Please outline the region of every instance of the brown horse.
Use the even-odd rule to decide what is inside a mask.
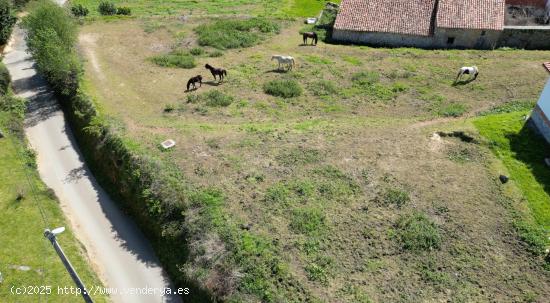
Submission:
[[[312,39],[311,45],[317,45],[318,40],[318,36],[316,32],[306,32],[304,33],[303,34],[303,41],[304,45],[307,45],[307,39],[310,38]]]
[[[225,69],[219,68],[215,68],[212,66],[206,63],[205,68],[210,70],[210,71],[214,77],[215,81],[217,75],[219,77],[219,81],[222,82],[225,76],[227,76],[227,72]]]
[[[202,86],[202,77],[201,75],[197,75],[197,76],[190,78],[188,82],[187,83],[187,91],[190,91],[191,86],[193,86],[193,89],[197,89],[195,83],[199,82],[201,88]]]

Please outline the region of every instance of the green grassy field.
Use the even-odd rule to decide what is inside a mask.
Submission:
[[[272,16],[313,17],[317,17],[324,6],[325,1],[321,0],[241,0],[237,1],[225,0],[208,0],[204,1],[186,0],[156,0],[152,1],[144,0],[129,1],[123,0],[110,1],[119,6],[126,6],[132,9],[133,15],[140,16],[154,16],[187,14],[206,14],[235,15],[264,14]],[[98,16],[97,8],[101,0],[72,0],[70,4],[81,4],[88,8],[91,16]],[[341,1],[333,1],[338,3]]]
[[[14,118],[12,114],[0,110],[0,129],[6,137],[0,139],[0,217],[0,271],[3,279],[0,283],[0,302],[80,302],[80,298],[73,295],[57,295],[58,287],[74,287],[74,283],[65,269],[50,243],[43,235],[44,229],[64,226],[68,229],[57,239],[87,287],[101,284],[91,269],[84,255],[83,248],[72,234],[70,226],[63,214],[57,200],[50,190],[41,182],[35,168],[33,153],[27,149],[24,142],[16,135],[7,130],[17,123],[18,118]],[[41,296],[34,294],[12,294],[11,291],[23,291],[23,288],[51,286],[51,294],[45,294]],[[94,297],[95,302],[108,302],[106,297]],[[47,292],[47,288],[40,288],[40,291]]]
[[[474,120],[474,124],[478,128],[481,135],[488,140],[488,144],[497,157],[504,163],[511,175],[511,179],[520,188],[528,202],[532,215],[538,224],[550,232],[550,171],[544,162],[544,158],[548,157],[550,149],[542,137],[536,135],[525,123],[525,116],[529,115],[529,111],[519,111],[515,112],[485,116]]]
[[[491,156],[477,141],[473,143],[451,136],[440,138],[433,133],[461,131],[479,139],[469,118],[503,104],[535,100],[547,74],[539,65],[549,52],[505,51],[391,49],[319,43],[317,47],[301,46],[301,22],[281,22],[281,30],[240,48],[219,47],[216,43],[199,43],[198,27],[218,20],[204,17],[190,18],[185,25],[173,20],[158,20],[154,29],[144,20],[99,21],[87,24],[81,31],[80,46],[86,62],[83,90],[92,96],[103,117],[112,122],[115,131],[147,154],[180,171],[184,183],[185,229],[193,236],[190,259],[183,273],[234,302],[277,302],[290,297],[292,301],[351,302],[410,302],[437,301],[478,302],[541,299],[550,294],[549,280],[543,271],[540,258],[531,256],[517,238],[509,209],[501,204],[505,198],[486,166]],[[149,58],[177,51],[186,53],[199,47],[204,50],[192,55],[196,68],[166,68],[152,62]],[[453,85],[456,68],[473,62],[485,72],[474,82]],[[269,56],[290,53],[298,63],[292,72],[279,72]],[[219,85],[203,67],[206,63],[228,69],[226,81]],[[185,92],[186,79],[201,73],[205,79],[198,91]],[[159,143],[169,138],[178,142],[172,150],[159,152]],[[162,214],[162,204],[151,200],[150,213]],[[508,275],[519,277],[508,285]],[[224,26],[216,26],[223,36]],[[220,49],[218,56],[208,55]]]

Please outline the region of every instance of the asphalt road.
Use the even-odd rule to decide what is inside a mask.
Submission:
[[[116,205],[98,184],[85,163],[56,99],[43,79],[37,75],[32,59],[26,52],[27,48],[24,39],[24,31],[16,27],[12,41],[7,49],[4,60],[12,76],[14,89],[18,96],[28,98],[30,103],[29,110],[26,120],[25,131],[31,146],[36,152],[39,173],[44,182],[53,189],[59,198],[63,211],[68,218],[77,237],[84,245],[94,268],[107,288],[116,289],[118,293],[111,296],[114,302],[150,303],[155,302],[180,302],[179,298],[171,296],[122,294],[123,292],[138,291],[142,292],[147,288],[160,290],[172,286],[164,273],[149,243],[134,223],[119,210]],[[63,235],[59,235],[58,240],[63,246]],[[94,285],[86,285],[89,289]]]

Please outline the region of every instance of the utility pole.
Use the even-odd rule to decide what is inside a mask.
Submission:
[[[82,295],[85,302],[88,303],[93,303],[92,299],[88,293],[83,283],[70,262],[66,257],[61,247],[58,243],[55,236],[61,233],[66,229],[64,227],[60,227],[51,231],[47,228],[44,232],[44,236],[51,242],[53,246],[60,258],[61,258],[62,262],[80,291]]]

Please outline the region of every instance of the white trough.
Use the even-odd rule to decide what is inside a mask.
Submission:
[[[174,140],[170,139],[167,140],[162,142],[161,145],[163,149],[169,149],[175,146],[176,144],[176,142]]]

